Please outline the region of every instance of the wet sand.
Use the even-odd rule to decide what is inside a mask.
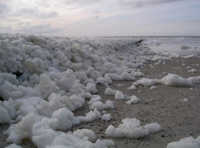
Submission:
[[[199,114],[200,106],[200,87],[190,88],[185,88],[169,87],[160,85],[153,89],[141,87],[135,91],[126,89],[131,85],[130,82],[115,82],[113,87],[122,90],[126,94],[130,95],[134,94],[143,100],[139,104],[131,105],[127,105],[122,102],[116,102],[116,109],[118,109],[115,116],[113,114],[114,120],[118,120],[127,117],[133,118],[135,117],[139,119],[144,123],[157,122],[162,126],[162,131],[156,134],[148,136],[144,138],[135,140],[131,139],[115,139],[116,147],[119,148],[131,148],[135,147],[140,148],[166,148],[167,144],[172,141],[175,141],[188,136],[196,136],[200,135],[200,128],[199,130],[200,120]],[[187,77],[200,75],[200,66],[197,64],[200,63],[200,58],[183,59],[179,59],[175,59],[168,61],[163,62],[157,65],[148,65],[143,68],[143,70],[145,77],[154,78],[160,78],[169,73],[173,73],[177,74],[181,76]],[[188,67],[198,69],[195,73],[188,72]],[[188,102],[184,102],[184,98],[188,98]]]
[[[131,148],[135,147],[140,148],[165,148],[169,142],[175,141],[185,137],[192,136],[196,137],[196,136],[200,135],[200,118],[199,114],[200,108],[200,87],[189,88],[173,87],[164,86],[160,85],[153,89],[146,87],[141,87],[136,90],[128,90],[128,88],[134,82],[128,81],[116,81],[112,84],[112,88],[120,90],[127,95],[134,95],[138,96],[141,100],[141,102],[137,104],[131,105],[126,104],[124,101],[115,100],[115,109],[109,110],[107,112],[112,114],[112,120],[107,122],[103,121],[95,121],[95,122],[79,126],[79,128],[88,128],[94,130],[97,134],[99,138],[107,138],[104,133],[106,128],[111,124],[117,126],[120,124],[121,120],[127,117],[130,118],[136,118],[140,120],[144,124],[154,122],[158,122],[162,127],[162,131],[156,134],[150,135],[146,137],[137,139],[118,138],[114,138],[115,143],[117,148]],[[174,73],[184,77],[196,76],[200,75],[200,58],[191,58],[187,59],[179,58],[170,60],[164,61],[159,64],[148,64],[142,68],[142,72],[144,73],[144,77],[153,78],[160,78],[169,73]],[[106,99],[114,100],[114,97],[104,95],[105,88],[102,86],[98,86],[99,93],[105,101]],[[194,68],[198,70],[194,73],[188,72],[188,70]],[[188,98],[188,102],[184,102],[184,98]],[[81,112],[83,113],[83,109]]]
[[[144,138],[134,139],[121,138],[113,139],[115,142],[117,148],[166,148],[167,144],[172,141],[178,140],[183,137],[192,136],[196,137],[196,136],[200,135],[200,118],[199,114],[200,108],[200,87],[190,88],[183,88],[169,87],[160,85],[153,89],[141,87],[136,90],[128,90],[128,87],[134,82],[128,81],[114,81],[111,87],[115,89],[121,90],[124,94],[129,95],[135,95],[142,99],[140,103],[132,105],[128,105],[123,101],[114,100],[115,97],[104,95],[105,86],[98,86],[99,94],[105,100],[109,99],[114,101],[115,109],[108,110],[107,112],[112,114],[112,121],[105,121],[97,120],[91,123],[83,124],[73,128],[72,130],[76,130],[78,128],[86,128],[91,129],[97,134],[98,138],[107,138],[104,133],[107,127],[111,124],[118,126],[122,119],[129,117],[130,118],[136,118],[141,120],[142,124],[154,122],[158,122],[162,127],[162,131],[156,134],[150,135]],[[172,60],[164,61],[159,64],[148,64],[142,68],[142,72],[144,73],[144,77],[153,78],[160,78],[168,73],[173,73],[177,74],[181,76],[187,77],[200,75],[200,58],[194,58],[187,58],[189,59],[177,58]],[[85,114],[89,110],[87,106],[85,106],[79,110],[74,113],[77,115],[81,115]],[[4,148],[6,143],[5,140],[6,137],[1,134],[0,137],[0,147]],[[22,148],[35,148],[30,142],[25,141]],[[194,73],[188,72],[188,70],[193,68],[198,70]],[[1,133],[6,129],[6,126],[0,125]],[[188,102],[184,102],[184,98],[188,98]]]

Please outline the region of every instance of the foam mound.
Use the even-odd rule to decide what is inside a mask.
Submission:
[[[113,127],[115,126],[111,125],[106,129],[105,134],[110,137],[118,138],[122,137],[131,138],[137,138],[146,136],[157,132],[161,130],[161,128],[159,124],[157,123],[153,123],[147,124],[143,126],[141,125],[140,121],[135,118],[127,118],[122,120],[122,124],[121,124],[117,127]]]

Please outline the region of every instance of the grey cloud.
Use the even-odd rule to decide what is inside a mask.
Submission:
[[[40,10],[36,8],[32,9],[31,9],[24,8],[19,10],[13,15],[17,16],[30,17],[41,18],[45,18],[43,19],[48,18],[57,17],[58,15],[58,13],[54,11],[52,12],[46,12],[40,11]]]
[[[91,5],[102,1],[104,0],[64,0],[64,3],[70,5],[80,5],[84,6],[87,5]]]
[[[9,9],[7,5],[7,4],[4,3],[0,1],[0,16],[2,16],[6,14],[7,12],[8,14]]]
[[[151,5],[156,5],[166,3],[170,3],[178,1],[184,1],[182,0],[119,0],[120,7],[121,6],[123,7],[124,6],[128,7],[137,8],[146,6]]]
[[[12,7],[12,2],[14,2],[17,0],[0,0],[0,16],[3,17],[8,17],[12,16],[17,17],[23,16],[22,17],[40,18],[44,19],[46,18],[50,18],[57,17],[58,15],[58,13],[56,11],[46,12],[41,9],[39,9],[36,7],[30,8],[14,9]],[[46,1],[42,3],[48,4],[47,1]]]
[[[63,29],[59,28],[52,27],[50,24],[43,24],[39,25],[32,25],[31,27],[31,25],[28,27],[23,27],[16,32],[18,32],[28,34],[45,34],[43,35],[48,34],[57,34],[62,33]]]
[[[156,5],[165,3],[169,3],[179,1],[185,1],[183,0],[109,0],[110,1],[112,1],[112,4],[117,5],[130,7],[134,7],[137,8],[146,6],[151,5]],[[62,2],[68,5],[76,5],[83,6],[88,5],[86,6],[98,3],[101,5],[102,3],[100,2],[108,3],[108,1],[108,0],[67,0],[63,0]]]

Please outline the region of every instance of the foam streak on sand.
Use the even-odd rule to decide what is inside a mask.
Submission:
[[[133,86],[137,86],[141,85],[146,86],[161,85],[162,83],[162,85],[178,87],[192,87],[196,85],[196,84],[200,84],[200,76],[195,76],[187,78],[184,78],[178,75],[169,73],[170,74],[168,74],[161,79],[155,79],[143,78],[133,83]]]
[[[146,136],[150,134],[155,133],[161,130],[160,124],[156,123],[147,124],[143,126],[142,127],[140,121],[134,118],[134,119],[127,118],[122,120],[122,124],[118,125],[120,126],[116,128],[112,125],[109,126],[106,130],[106,135],[110,137],[116,137],[120,138],[121,137],[134,138],[138,138]]]

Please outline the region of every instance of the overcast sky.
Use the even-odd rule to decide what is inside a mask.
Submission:
[[[200,35],[200,0],[0,0],[0,33],[30,33],[46,35],[56,35],[79,36],[96,36],[119,35]]]

